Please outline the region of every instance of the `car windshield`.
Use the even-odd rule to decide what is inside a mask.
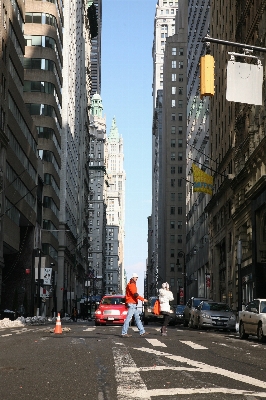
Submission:
[[[101,304],[104,305],[120,305],[125,304],[125,298],[123,297],[105,297],[104,299],[103,297]]]
[[[197,308],[195,307],[199,306],[199,304],[203,301],[200,299],[194,299],[193,302],[193,307]]]
[[[202,306],[202,310],[219,311],[229,312],[231,311],[230,306],[224,303],[220,303],[210,302],[212,303],[203,302]]]

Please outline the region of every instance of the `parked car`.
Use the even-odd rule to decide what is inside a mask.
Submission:
[[[185,305],[177,305],[176,308],[175,312],[176,318],[176,323],[179,324],[183,324],[184,320],[184,313],[183,315],[184,311]]]
[[[193,326],[193,322],[195,317],[195,313],[194,312],[196,307],[204,300],[208,301],[209,300],[203,297],[191,297],[188,301],[184,309],[184,320],[183,324],[185,328],[186,327],[190,324],[190,326]]]
[[[196,309],[197,310],[195,314],[194,323],[194,327],[198,327],[199,329],[208,328],[220,329],[234,331],[236,330],[236,317],[234,313],[228,304],[220,302],[208,301],[202,301]]]
[[[155,301],[159,298],[157,296],[153,296],[148,299],[148,303],[144,303],[144,308],[142,316],[143,323],[147,326],[149,322],[160,322],[162,323],[164,316],[162,315],[157,315],[153,314],[153,309]],[[172,315],[170,320],[169,325],[175,325],[176,323],[176,318],[174,306],[170,306],[171,310],[171,315]]]
[[[239,335],[240,339],[247,339],[249,335],[256,335],[261,343],[266,341],[266,299],[254,299],[246,305],[245,309],[239,313]]]
[[[105,295],[102,299],[95,313],[95,325],[112,324],[118,324],[123,325],[128,311],[125,301],[125,295]]]

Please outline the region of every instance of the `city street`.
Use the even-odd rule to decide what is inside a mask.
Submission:
[[[255,399],[266,398],[266,378],[265,374],[266,364],[266,345],[260,344],[255,337],[241,342],[236,333],[193,330],[182,326],[168,327],[168,337],[160,337],[160,325],[150,323],[145,330],[151,334],[141,338],[136,327],[130,327],[128,333],[132,334],[132,338],[121,338],[121,326],[94,327],[94,322],[63,324],[63,335],[51,333],[55,325],[27,326],[20,328],[6,328],[0,330],[0,376],[2,400],[20,399],[77,400],[85,399],[100,400],[109,400],[150,399],[154,400],[177,399],[207,400],[216,399]]]

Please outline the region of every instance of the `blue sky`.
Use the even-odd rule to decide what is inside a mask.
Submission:
[[[139,274],[138,291],[143,294],[143,281],[148,250],[147,245],[147,218],[151,213],[152,183],[152,89],[152,50],[155,12],[157,0],[103,0],[102,43],[102,76],[101,95],[103,102],[104,111],[107,121],[107,131],[109,135],[112,119],[115,115],[118,130],[124,140],[124,166],[126,173],[125,249],[125,267],[128,279],[134,271]]]

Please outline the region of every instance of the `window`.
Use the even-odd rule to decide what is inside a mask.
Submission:
[[[176,116],[175,113],[172,113],[171,116],[171,120],[174,121],[176,120]]]
[[[179,82],[183,82],[183,74],[179,74]]]
[[[178,179],[178,187],[182,187],[182,179]]]
[[[176,105],[175,99],[172,99],[171,103],[171,107],[175,107]]]
[[[172,48],[172,55],[176,55],[176,48]]]
[[[182,215],[182,207],[178,207],[178,215]]]
[[[172,68],[176,68],[176,60],[172,60]]]
[[[182,197],[182,193],[178,193],[178,201],[182,201],[183,195]]]
[[[175,166],[171,166],[171,174],[175,174]]]
[[[180,126],[178,128],[178,133],[181,134],[183,133],[183,128],[184,127]]]
[[[170,221],[170,228],[173,229],[175,228],[175,221]]]
[[[170,213],[171,215],[175,215],[175,207],[170,207]]]
[[[171,193],[171,201],[175,201],[175,193]]]
[[[170,251],[170,257],[173,258],[175,257],[175,251],[176,250],[172,249]]]
[[[179,69],[183,69],[184,65],[184,62],[183,61],[179,61],[178,65]]]
[[[178,221],[177,224],[178,229],[182,229],[182,221]]]
[[[176,74],[172,74],[172,81],[176,81]]]
[[[183,108],[183,100],[179,100],[178,102],[178,106],[179,108]]]
[[[170,235],[170,241],[171,243],[175,243],[175,235]]]
[[[175,161],[175,154],[173,151],[171,154],[171,161]]]
[[[183,120],[182,115],[182,113],[179,113],[178,120],[181,121]]]
[[[171,128],[171,134],[175,134],[176,132],[176,128],[177,127],[173,126]]]
[[[181,148],[183,147],[183,139],[178,139],[178,147]]]
[[[179,95],[183,95],[183,87],[179,87]]]
[[[184,53],[184,49],[183,48],[179,48],[179,54],[181,57]]]
[[[182,161],[183,159],[183,154],[184,153],[180,152],[178,154],[178,161]]]
[[[163,79],[163,73],[160,73],[160,78]]]
[[[172,93],[173,95],[176,94],[176,87],[172,87]]]
[[[171,139],[171,147],[175,147],[176,140],[175,139]]]
[[[182,243],[182,235],[178,235],[177,243],[178,241],[178,243]]]
[[[170,265],[170,271],[173,272],[174,272],[174,269],[175,265],[176,264],[172,263]]]
[[[171,179],[171,187],[175,187],[175,179]]]
[[[178,166],[178,174],[182,174],[182,166]]]

